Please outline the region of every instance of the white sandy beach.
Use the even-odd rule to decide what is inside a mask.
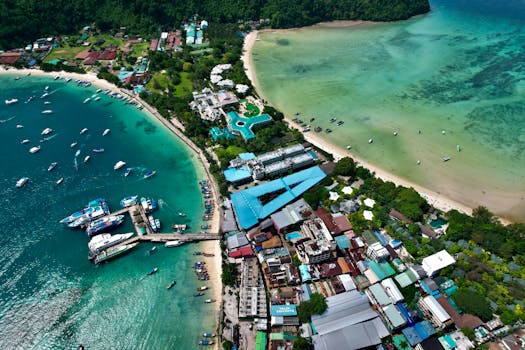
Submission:
[[[390,181],[398,185],[414,188],[423,197],[434,207],[445,212],[454,209],[468,214],[472,214],[472,208],[464,204],[446,197],[436,192],[394,175],[364,160],[347,150],[332,144],[313,133],[302,133],[307,141],[326,152],[332,154],[336,160],[349,156],[362,166],[375,173],[375,175],[385,181]],[[260,97],[268,102],[266,97],[262,95],[258,86],[258,82],[251,53],[256,42],[258,31],[251,31],[245,38],[242,59],[245,69],[246,74],[252,83]],[[366,22],[352,21],[348,23],[344,22],[333,22],[321,23],[316,26],[330,27],[353,26],[361,24]],[[291,127],[301,130],[292,120],[290,116],[286,116],[285,119]],[[511,223],[510,221],[500,218],[501,222],[505,224]]]

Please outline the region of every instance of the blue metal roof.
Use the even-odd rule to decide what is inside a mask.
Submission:
[[[250,152],[245,152],[247,153],[239,153],[239,158],[246,161],[251,160],[256,158],[255,154]]]
[[[288,305],[272,305],[270,311],[271,316],[279,316],[283,317],[290,316],[297,316],[297,310],[296,305],[292,304]]]
[[[311,275],[309,269],[307,265],[301,264],[299,267],[300,274],[301,276],[301,280],[304,282],[311,281]]]
[[[244,180],[252,177],[251,172],[247,169],[243,167],[239,168],[228,168],[223,172],[225,177],[228,182],[235,182]]]
[[[335,237],[335,239],[337,246],[341,249],[347,249],[350,247],[350,243],[349,239],[346,235],[343,235]]]
[[[414,346],[418,344],[423,340],[416,331],[413,327],[407,327],[402,330],[403,335],[406,337],[406,338],[411,346]]]
[[[433,326],[432,326],[428,320],[425,320],[415,324],[414,328],[417,333],[421,338],[423,340],[424,340],[436,333],[436,331]]]
[[[285,177],[232,194],[231,198],[238,222],[243,229],[247,229],[257,224],[259,220],[267,217],[290,202],[302,195],[306,191],[321,181],[327,175],[317,166],[309,168]],[[275,198],[263,205],[258,198],[266,194],[278,191],[283,189],[287,190]]]

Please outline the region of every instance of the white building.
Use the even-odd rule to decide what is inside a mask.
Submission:
[[[368,247],[366,252],[369,257],[374,260],[379,261],[383,261],[387,260],[390,256],[389,251],[378,242],[377,242],[375,243],[374,243]]]
[[[417,304],[422,312],[437,329],[442,329],[449,325],[453,323],[449,314],[445,310],[437,301],[432,295],[429,295],[420,299]]]
[[[430,278],[432,276],[440,270],[448,266],[455,264],[455,260],[445,249],[427,257],[422,260],[422,266],[425,271]]]

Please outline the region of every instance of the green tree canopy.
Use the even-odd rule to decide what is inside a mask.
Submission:
[[[311,295],[310,300],[304,301],[299,304],[298,309],[298,313],[300,322],[305,323],[310,322],[312,315],[317,314],[322,314],[326,310],[327,306],[325,298],[322,294],[316,293]]]
[[[335,164],[333,171],[333,175],[338,176],[336,175],[347,176],[355,176],[356,168],[356,167],[355,163],[353,159],[349,157],[345,157],[341,159]]]
[[[464,288],[460,288],[454,295],[454,300],[459,308],[465,312],[475,315],[479,317],[485,322],[489,321],[492,317],[492,312],[489,306],[488,300],[482,295],[476,291]]]

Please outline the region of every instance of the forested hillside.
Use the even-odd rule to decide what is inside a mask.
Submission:
[[[173,28],[179,25],[181,21],[195,14],[212,22],[233,22],[239,20],[256,20],[260,18],[270,18],[272,27],[283,28],[309,25],[320,21],[350,19],[359,19],[381,21],[405,19],[411,16],[429,11],[429,0],[221,0],[183,0],[170,1],[162,0],[17,0],[13,1],[0,1],[0,50],[24,45],[37,37],[75,32],[84,25],[96,24],[101,30],[126,26],[129,32],[144,34],[155,33],[162,29]]]

